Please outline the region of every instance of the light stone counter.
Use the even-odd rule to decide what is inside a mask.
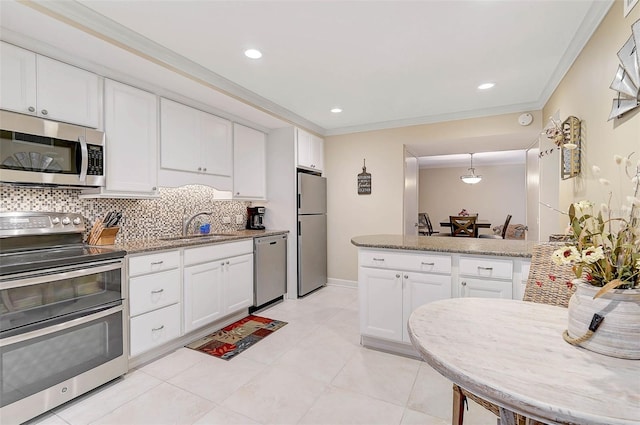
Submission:
[[[598,425],[637,425],[640,420],[640,361],[619,359],[594,353],[566,343],[561,336],[567,325],[567,309],[548,305],[511,300],[474,298],[456,298],[429,303],[420,307],[411,314],[408,323],[410,339],[427,363],[456,384],[506,409],[532,418],[550,424],[563,423]]]
[[[352,244],[361,248],[371,248],[425,251],[499,256],[516,257],[530,257],[535,242],[531,241],[475,238],[424,236],[409,236],[385,234],[381,235],[374,235],[358,236],[351,239]]]
[[[200,239],[196,238],[184,240],[143,239],[127,241],[119,244],[107,246],[109,248],[124,250],[129,254],[133,254],[156,251],[178,248],[190,247],[211,244],[216,244],[249,239],[266,236],[288,233],[288,231],[272,230],[241,230],[233,232],[225,232],[224,236],[217,237],[209,239],[205,236]]]

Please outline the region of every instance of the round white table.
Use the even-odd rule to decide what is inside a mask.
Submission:
[[[413,344],[427,363],[457,385],[501,407],[501,415],[509,424],[515,412],[549,424],[640,425],[640,360],[618,359],[594,353],[567,343],[562,339],[562,332],[566,329],[567,309],[548,305],[512,300],[476,298],[453,298],[422,305],[412,313],[408,322],[409,334]]]

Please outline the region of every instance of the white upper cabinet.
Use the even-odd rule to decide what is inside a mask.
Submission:
[[[221,118],[173,101],[161,98],[160,174],[159,176],[160,184],[164,186],[177,186],[187,184],[207,184],[222,190],[230,190],[233,165],[232,160],[233,147],[231,133],[231,122]]]
[[[324,150],[324,140],[301,129],[297,129],[297,165],[298,167],[310,169],[321,172],[323,170]]]
[[[0,108],[21,113],[35,115],[52,120],[77,124],[93,128],[100,128],[101,78],[97,75],[81,69],[31,52],[3,42],[1,46],[2,61],[0,61]]]
[[[106,152],[106,187],[103,192],[121,194],[125,197],[142,197],[153,196],[157,194],[158,97],[155,95],[133,87],[110,80],[105,80],[105,114]]]
[[[234,165],[233,174],[233,197],[237,199],[266,199],[266,135],[259,131],[235,123],[233,127],[234,135],[234,142],[233,147],[234,151],[233,160]]]

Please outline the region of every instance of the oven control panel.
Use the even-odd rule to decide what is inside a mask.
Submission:
[[[38,212],[4,212],[0,214],[0,236],[49,234],[56,233],[80,233],[85,231],[84,220],[81,214],[73,213]]]

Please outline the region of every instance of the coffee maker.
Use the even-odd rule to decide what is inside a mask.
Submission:
[[[264,230],[265,228],[263,222],[263,220],[266,208],[264,207],[247,207],[247,214],[248,218],[246,228],[254,230]]]

